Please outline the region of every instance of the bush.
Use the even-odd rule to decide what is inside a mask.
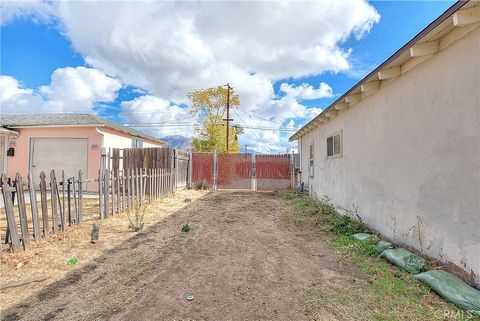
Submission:
[[[206,180],[201,181],[203,182],[197,182],[193,184],[193,188],[197,190],[208,190],[210,187]]]
[[[320,201],[308,196],[298,196],[295,200],[295,213],[302,216],[316,218],[317,221],[325,221],[329,226],[331,231],[338,235],[344,235],[351,236],[354,234],[361,232],[367,232],[368,228],[361,221],[357,213],[352,213],[352,216],[355,215],[357,219],[344,215],[339,214],[331,203],[329,197],[323,197]]]
[[[128,228],[133,231],[136,232],[143,230],[144,226],[144,224],[145,206],[141,207],[137,205],[135,205],[132,210],[131,210],[127,212],[127,215],[129,220],[129,224]],[[133,211],[134,214],[132,218],[132,212]]]
[[[351,236],[354,234],[362,232],[367,232],[368,230],[366,226],[360,221],[351,218],[347,216],[336,213],[337,214],[332,214],[330,219],[331,231],[338,235],[344,235]]]

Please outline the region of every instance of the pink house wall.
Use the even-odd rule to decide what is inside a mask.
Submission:
[[[101,150],[101,135],[96,131],[96,127],[31,127],[14,129],[20,133],[15,142],[15,156],[7,158],[7,173],[8,177],[14,177],[18,171],[23,177],[27,176],[29,170],[30,156],[30,146],[31,138],[83,138],[88,140],[88,166],[87,164],[88,179],[93,179],[97,178],[100,164]],[[97,183],[92,182],[87,184],[87,189],[91,191],[97,190]],[[92,149],[93,144],[97,145],[98,149]]]

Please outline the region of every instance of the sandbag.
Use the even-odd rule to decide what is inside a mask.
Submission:
[[[447,300],[470,312],[480,315],[480,291],[477,290],[470,286],[462,280],[453,275],[441,270],[432,270],[416,275],[415,278],[430,286],[434,291]]]
[[[401,248],[395,248],[393,249],[388,249],[382,252],[379,256],[386,259],[390,262],[399,267],[404,269],[409,272],[414,274],[418,274],[425,270],[427,266],[425,260],[418,256],[405,249]]]
[[[364,233],[355,233],[357,234],[353,234],[352,237],[353,239],[361,241],[364,241],[373,236],[372,234]]]
[[[384,241],[379,241],[375,246],[376,251],[380,254],[381,253],[388,249],[393,249],[394,247],[394,245],[392,243]]]

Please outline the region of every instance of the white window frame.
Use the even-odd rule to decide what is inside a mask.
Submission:
[[[143,146],[144,140],[140,138],[136,137],[133,137],[132,140],[132,148],[143,148]],[[138,146],[139,145],[141,146]]]
[[[326,143],[327,149],[326,153],[327,155],[327,159],[339,158],[343,157],[343,132],[344,131],[340,130],[326,137]],[[334,137],[336,136],[340,136],[340,152],[336,154],[335,155],[334,146]],[[331,138],[332,138],[332,142],[333,146],[332,147],[333,155],[328,156],[328,139]]]

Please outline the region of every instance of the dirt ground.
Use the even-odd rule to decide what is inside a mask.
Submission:
[[[321,236],[301,229],[284,221],[282,215],[291,204],[271,193],[249,192],[213,192],[193,202],[140,233],[110,249],[90,263],[77,268],[10,309],[3,311],[4,320],[177,320],[308,320],[302,301],[302,297],[306,288],[320,282],[337,282],[346,278],[336,273],[330,247],[325,246]],[[15,288],[4,291],[1,295],[4,301],[9,294],[25,289]],[[185,233],[180,231],[184,223],[191,225],[191,232]],[[194,295],[194,300],[190,302],[185,299],[186,295]]]
[[[216,191],[203,195],[196,195],[196,199],[169,215],[149,226],[144,231],[109,248],[101,255],[69,272],[3,312],[3,320],[166,320],[170,321],[243,320],[312,320],[313,316],[307,313],[304,303],[305,290],[318,285],[346,286],[355,282],[357,272],[355,267],[343,267],[340,273],[333,249],[327,234],[289,223],[285,216],[291,209],[292,203],[271,192]],[[9,296],[26,289],[14,288],[0,294],[4,305]],[[327,312],[315,316],[315,320],[338,320]],[[187,223],[192,228],[188,233],[181,232],[182,225]],[[193,295],[193,301],[186,300],[187,295]]]

